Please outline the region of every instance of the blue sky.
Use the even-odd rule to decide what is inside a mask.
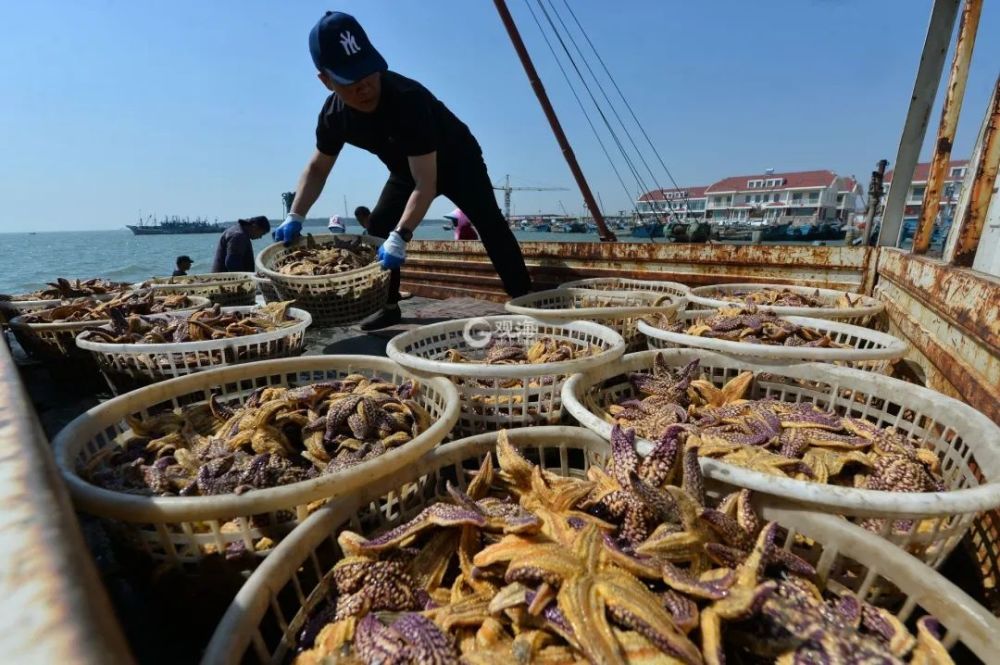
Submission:
[[[494,182],[509,173],[513,184],[573,188],[573,182],[492,5],[488,0],[343,0],[339,2],[236,0],[145,2],[126,0],[38,0],[0,4],[0,225],[0,231],[116,228],[134,221],[139,211],[230,219],[255,214],[280,215],[280,192],[291,188],[313,147],[315,120],[326,93],[315,78],[307,46],[307,32],[326,8],[355,13],[393,69],[422,82],[470,126],[482,145]],[[893,159],[928,18],[931,0],[787,0],[770,2],[633,0],[614,3],[570,0],[680,185],[705,184],[725,176],[758,171],[826,168],[866,178],[877,158]],[[508,0],[587,175],[609,211],[627,207],[627,199],[596,144],[522,0]],[[986,3],[954,154],[965,157],[970,152],[1000,60],[998,3]],[[343,214],[345,205],[373,204],[387,175],[376,158],[347,146],[312,216]],[[574,191],[514,194],[515,213],[581,209],[580,195]],[[437,218],[451,206],[440,198],[429,213]]]

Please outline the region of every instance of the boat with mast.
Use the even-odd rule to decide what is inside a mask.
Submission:
[[[187,217],[182,219],[178,216],[165,217],[161,220],[156,220],[152,214],[144,220],[141,217],[136,225],[125,225],[135,235],[162,235],[185,234],[198,234],[221,233],[229,226],[225,223],[221,223],[216,219],[213,223],[199,217],[193,220]]]

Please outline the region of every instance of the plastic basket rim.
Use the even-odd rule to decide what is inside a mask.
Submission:
[[[648,291],[607,290],[576,288],[557,288],[530,293],[511,299],[504,304],[508,313],[530,316],[540,320],[612,319],[660,312],[664,313],[675,312],[687,303],[686,296],[676,296]],[[595,294],[605,294],[609,296],[619,296],[623,294],[633,294],[645,298],[655,297],[661,304],[598,307],[560,308],[547,309],[523,304],[537,300],[541,298],[566,295],[575,295],[577,292],[591,296]]]
[[[587,285],[600,284],[606,282],[617,281],[626,285],[639,284],[650,284],[663,285],[678,290],[686,297],[691,291],[691,287],[679,282],[664,280],[642,279],[612,276],[598,277],[585,278],[562,283],[559,288],[585,288],[591,290],[618,291],[647,290],[653,290],[639,288],[633,289],[627,288],[618,288],[592,289]]]
[[[282,510],[332,496],[330,489],[365,476],[379,476],[378,467],[400,466],[418,457],[444,439],[458,421],[460,410],[458,392],[451,382],[441,377],[419,377],[387,358],[359,355],[336,355],[265,360],[207,370],[170,379],[120,395],[91,408],[66,425],[52,440],[53,452],[60,472],[76,505],[96,515],[132,522],[177,522],[227,518]],[[365,368],[388,373],[394,372],[433,387],[444,399],[444,412],[426,430],[409,442],[366,461],[339,472],[282,486],[248,492],[242,495],[231,494],[187,497],[144,496],[108,490],[87,482],[77,472],[76,459],[85,444],[106,427],[147,406],[191,393],[207,390],[216,385],[300,371],[305,372],[349,367],[355,371]],[[157,394],[155,400],[142,401],[150,393]]]
[[[76,338],[76,345],[80,348],[96,353],[111,354],[135,354],[148,355],[191,352],[220,349],[235,346],[258,344],[286,337],[305,331],[313,321],[311,315],[305,310],[290,307],[287,311],[287,315],[297,319],[293,325],[271,331],[238,337],[177,343],[153,343],[149,344],[96,342],[85,338],[91,334],[89,330],[82,331]],[[260,305],[232,306],[222,307],[220,311],[227,313],[238,312],[246,312],[257,309]],[[145,316],[150,319],[167,318],[175,314],[169,313]]]
[[[330,275],[311,275],[307,276],[291,275],[285,275],[269,268],[267,262],[271,260],[271,255],[282,249],[298,248],[306,243],[305,237],[300,237],[290,247],[286,247],[283,242],[276,242],[261,250],[255,257],[255,265],[257,273],[275,283],[286,281],[291,284],[321,284],[332,281],[338,281],[347,278],[382,269],[377,261],[362,267]],[[324,245],[333,243],[335,238],[339,240],[345,239],[360,238],[364,244],[381,246],[385,239],[365,234],[318,234],[312,236],[314,243]]]
[[[282,540],[239,589],[213,633],[201,660],[201,665],[236,665],[251,646],[261,620],[271,606],[271,598],[285,586],[321,543],[330,538],[335,528],[355,515],[389,484],[397,485],[469,459],[479,449],[496,442],[497,432],[488,432],[443,444],[425,454],[417,462],[365,489],[363,496],[338,499],[318,509]],[[857,526],[835,516],[796,508],[787,503],[766,497],[757,504],[762,520],[777,522],[821,543],[824,550],[847,556],[868,569],[874,569],[929,611],[946,627],[953,616],[962,615],[961,640],[978,654],[986,652],[1000,628],[1000,621],[939,572],[929,568],[904,551]],[[511,443],[518,448],[548,445],[555,447],[559,441],[586,439],[596,446],[611,447],[606,441],[588,429],[569,426],[539,426],[507,430]],[[323,569],[318,585],[330,571]],[[302,589],[307,598],[313,589]]]
[[[103,319],[87,321],[65,322],[35,323],[23,322],[22,315],[11,319],[10,323],[11,327],[19,327],[38,332],[60,332],[77,330],[87,327],[98,327],[110,324],[110,319]],[[172,310],[163,313],[175,314],[190,313],[203,309],[211,304],[210,299],[202,296],[186,296],[193,301],[202,301],[182,309]]]
[[[845,294],[860,298],[861,306],[847,308],[825,307],[774,306],[762,305],[758,308],[781,314],[817,317],[821,316],[832,316],[838,318],[848,318],[874,315],[883,311],[885,305],[871,296],[832,289],[791,284],[771,283],[722,283],[691,288],[688,298],[693,303],[713,308],[732,306],[735,302],[714,298],[708,295],[718,290],[725,291],[740,289],[787,289],[793,292],[809,295],[819,293],[821,297],[835,298]]]
[[[388,357],[411,370],[445,376],[477,377],[484,378],[494,377],[509,378],[552,375],[571,374],[612,362],[624,355],[626,344],[622,336],[608,327],[594,322],[581,320],[566,322],[546,322],[525,315],[503,314],[483,317],[468,317],[429,324],[399,334],[389,340],[386,349]],[[478,362],[458,363],[427,359],[405,351],[405,346],[432,335],[462,330],[469,322],[478,321],[488,322],[509,321],[558,327],[599,337],[608,343],[610,347],[593,356],[553,363],[514,365],[490,365]]]
[[[57,298],[55,299],[43,299],[21,300],[11,299],[13,300],[0,300],[0,309],[7,308],[34,307],[40,307],[46,305],[56,306],[65,301],[63,300],[65,299]]]
[[[975,513],[1000,507],[1000,427],[969,405],[926,388],[881,375],[824,363],[781,363],[769,364],[737,358],[701,349],[665,349],[642,351],[624,356],[615,368],[603,367],[570,377],[563,386],[561,395],[563,407],[582,424],[604,436],[610,436],[612,425],[586,407],[581,400],[585,392],[598,383],[638,369],[651,367],[656,355],[674,356],[686,361],[698,358],[714,366],[727,366],[759,373],[771,373],[795,378],[826,381],[840,387],[866,385],[869,392],[874,384],[887,382],[901,394],[917,395],[929,401],[942,402],[962,415],[963,426],[962,440],[977,453],[977,463],[987,480],[978,486],[936,492],[905,493],[828,485],[772,475],[708,458],[699,458],[705,476],[725,483],[796,501],[824,510],[848,510],[852,516],[925,518]],[[641,454],[648,454],[654,444],[647,439],[637,437],[636,446]]]
[[[254,273],[249,271],[236,271],[232,272],[221,272],[199,273],[176,277],[168,276],[153,277],[137,284],[146,284],[145,288],[168,287],[174,288],[181,287],[199,287],[227,285],[244,281],[251,281]],[[193,281],[170,282],[174,279],[190,279],[196,277],[205,279]],[[233,276],[228,279],[224,276]]]
[[[761,345],[714,338],[709,338],[663,330],[641,319],[637,322],[639,331],[648,337],[692,348],[701,348],[733,355],[801,361],[845,361],[890,360],[901,358],[909,348],[908,344],[895,336],[868,328],[833,320],[789,315],[778,315],[780,319],[823,332],[843,333],[879,344],[882,348],[859,349],[855,348],[811,348]],[[679,318],[688,320],[713,314],[717,310],[688,310],[677,314]]]

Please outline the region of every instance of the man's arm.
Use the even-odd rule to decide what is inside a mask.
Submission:
[[[336,161],[337,155],[328,155],[316,150],[300,176],[296,189],[295,198],[290,209],[290,213],[305,217],[322,192],[326,181]]]
[[[408,200],[403,213],[396,228],[404,228],[411,231],[417,227],[424,217],[437,194],[437,180],[436,151],[423,155],[408,157],[409,167],[415,182],[415,186]]]

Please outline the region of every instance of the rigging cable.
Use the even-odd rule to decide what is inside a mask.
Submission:
[[[549,0],[550,9],[555,16],[597,87],[631,145],[639,159],[651,178],[656,190],[663,190],[656,176],[637,144],[607,92],[595,73],[589,62],[555,5],[553,0]]]
[[[587,93],[610,134],[632,175],[643,192],[650,191],[624,147],[589,86],[581,71],[549,14],[540,0],[536,0],[540,10],[550,25],[567,58],[580,79],[584,89]]]
[[[556,52],[530,4],[530,0],[524,0],[526,5],[541,33],[554,59],[579,106],[585,118],[601,148],[609,164],[630,201],[632,200],[632,195],[622,177],[600,135],[592,121],[569,76],[558,57]],[[633,202],[632,208],[637,213],[639,212]]]
[[[637,117],[633,109],[627,100],[590,38],[588,34],[573,11],[568,0],[562,0],[577,26],[587,42],[590,46],[602,67],[637,126],[649,145],[674,187],[680,189],[678,184],[665,164],[662,158],[645,129]]]

